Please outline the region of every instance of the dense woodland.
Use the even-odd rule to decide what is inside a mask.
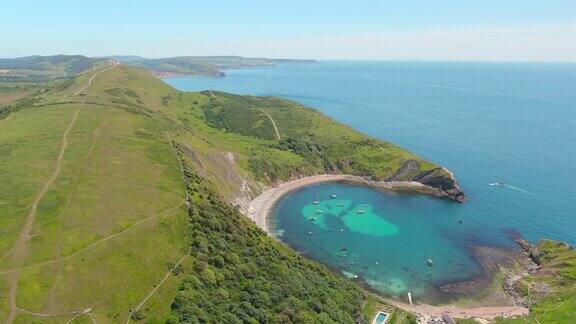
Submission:
[[[311,261],[282,245],[275,242],[231,206],[223,202],[211,188],[208,182],[198,177],[185,163],[184,157],[181,153],[190,201],[190,234],[194,263],[174,301],[172,307],[182,322],[257,323],[314,323],[351,323],[365,320],[359,312],[364,297],[362,291],[351,282],[338,278],[323,266]]]

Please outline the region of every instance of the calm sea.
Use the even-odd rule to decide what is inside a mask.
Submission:
[[[454,171],[468,197],[468,203],[458,204],[422,196],[393,196],[366,188],[341,184],[323,184],[302,189],[286,197],[276,206],[274,223],[279,238],[299,251],[350,276],[357,274],[375,289],[389,295],[403,295],[407,292],[430,300],[434,299],[434,287],[444,282],[467,279],[482,274],[471,253],[470,246],[481,245],[512,247],[511,233],[517,233],[534,243],[543,237],[576,243],[576,64],[544,63],[321,62],[314,64],[297,64],[263,68],[227,71],[227,78],[182,77],[165,80],[178,89],[191,91],[214,89],[241,94],[281,96],[318,109],[324,113],[369,135],[390,141]],[[435,261],[432,268],[426,264],[428,257]]]

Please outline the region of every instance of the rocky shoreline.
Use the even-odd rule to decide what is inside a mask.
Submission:
[[[473,280],[443,284],[437,288],[441,293],[459,295],[465,298],[476,296],[482,296],[480,300],[468,305],[459,300],[443,305],[416,304],[412,305],[401,301],[386,299],[389,303],[412,312],[416,314],[421,323],[450,323],[453,318],[473,318],[487,320],[492,320],[498,317],[508,317],[525,316],[529,314],[529,303],[517,291],[515,287],[517,282],[521,280],[529,273],[536,271],[540,267],[533,260],[531,255],[534,248],[527,242],[521,239],[516,241],[522,249],[517,250],[486,246],[472,246],[472,252],[484,270],[484,275]]]

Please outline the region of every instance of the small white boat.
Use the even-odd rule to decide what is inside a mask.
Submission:
[[[319,209],[315,211],[317,212],[315,213],[319,214],[323,213],[323,211]]]
[[[313,233],[312,232],[308,232],[307,235],[312,235]]]
[[[315,217],[310,217],[309,220],[312,221],[317,220],[317,218]]]
[[[333,194],[331,194],[330,197],[333,198],[337,198],[337,195]]]
[[[345,206],[344,205],[344,203],[340,202],[336,205],[339,207]]]
[[[427,261],[428,266],[433,266],[433,262],[431,258],[428,258]]]
[[[313,204],[316,204],[314,205],[319,204],[319,201],[315,201],[317,200],[313,201]]]
[[[343,229],[341,229],[338,231],[342,232],[345,230]]]
[[[362,214],[366,212],[363,210],[359,210],[358,209],[357,214]]]

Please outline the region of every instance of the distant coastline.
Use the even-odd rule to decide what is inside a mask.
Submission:
[[[161,79],[187,76],[200,77],[204,77],[223,78],[227,76],[225,70],[245,69],[249,68],[272,67],[276,66],[279,64],[306,64],[317,63],[317,61],[315,60],[280,59],[268,59],[265,62],[257,64],[252,64],[222,65],[214,65],[210,71],[205,72],[186,70],[180,71],[156,70],[150,69],[149,71],[156,77]]]
[[[226,76],[225,72],[220,71],[216,71],[218,72],[214,74],[207,74],[189,73],[181,72],[159,71],[150,71],[154,76],[161,79],[170,78],[182,77],[186,76],[199,77],[208,77],[221,78],[226,77]]]

